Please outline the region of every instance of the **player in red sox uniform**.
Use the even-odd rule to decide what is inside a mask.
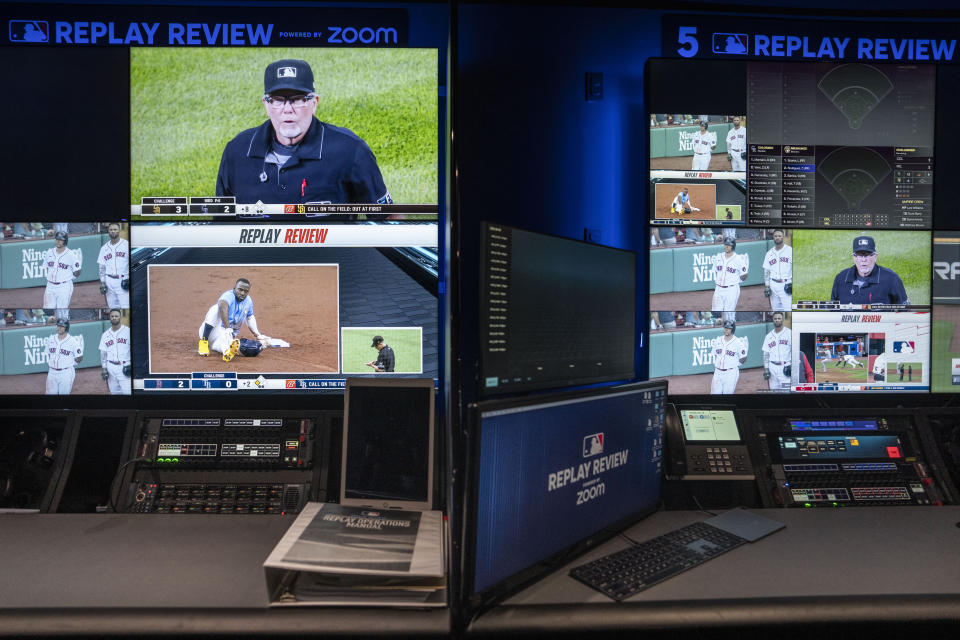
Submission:
[[[773,390],[790,389],[790,377],[784,373],[784,367],[791,363],[792,353],[792,333],[790,329],[784,326],[785,313],[777,311],[773,313],[772,318],[774,328],[765,336],[762,349],[764,364],[764,378],[768,380],[769,388]]]
[[[785,235],[783,229],[776,229],[773,233],[774,246],[765,253],[763,268],[764,272],[765,294],[770,298],[771,310],[787,311],[791,308],[792,300],[792,293],[786,293],[785,288],[788,283],[792,283],[792,247],[784,242]]]
[[[736,115],[733,119],[734,128],[730,129],[726,137],[726,145],[728,154],[731,160],[731,165],[732,171],[739,172],[745,171],[745,161],[744,154],[746,150],[746,131],[745,127],[741,127],[741,118]]]
[[[50,336],[47,341],[46,346],[47,359],[49,367],[45,391],[46,395],[63,395],[70,394],[75,377],[75,367],[83,358],[83,348],[81,339],[69,334],[69,328],[70,324],[68,320],[61,318],[57,322],[57,333]]]
[[[120,309],[115,308],[110,310],[109,316],[111,327],[102,334],[99,345],[102,374],[107,382],[111,394],[131,395],[131,378],[129,374],[130,356],[130,329],[121,323],[122,313]]]
[[[101,285],[101,292],[105,294],[108,307],[122,309],[129,308],[129,290],[122,287],[122,283],[129,279],[129,244],[127,240],[120,237],[120,225],[112,222],[108,227],[108,232],[110,240],[101,247],[97,260]]]
[[[54,236],[56,245],[46,251],[43,259],[46,270],[46,277],[47,281],[43,301],[43,309],[56,309],[56,317],[69,320],[69,306],[74,287],[73,280],[80,275],[82,264],[81,255],[67,247],[69,237],[67,233],[62,231],[57,231]]]
[[[693,135],[692,140],[692,145],[694,153],[693,157],[692,166],[692,170],[708,170],[713,149],[715,149],[717,143],[716,134],[708,131],[708,122],[702,121],[698,132]]]
[[[723,325],[723,336],[713,348],[714,362],[715,368],[711,385],[711,394],[734,394],[739,377],[739,367],[746,361],[748,348],[747,342],[742,338],[735,337],[736,324],[731,321],[725,321]]]
[[[717,258],[713,267],[714,271],[715,289],[713,297],[711,310],[724,312],[723,316],[724,320],[735,321],[736,317],[734,312],[740,296],[740,283],[748,277],[748,265],[746,256],[735,253],[736,240],[728,237],[724,239],[724,253]]]

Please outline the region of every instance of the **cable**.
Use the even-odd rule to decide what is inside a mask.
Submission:
[[[116,488],[117,479],[122,477],[124,469],[130,464],[138,462],[152,462],[152,458],[142,457],[138,457],[123,463],[119,468],[110,485],[109,496],[108,494],[109,505],[114,513],[118,513],[115,492],[116,494],[115,486]]]
[[[703,508],[696,496],[690,493],[691,498],[698,508],[698,510],[711,516],[716,516],[717,514],[709,511]]]

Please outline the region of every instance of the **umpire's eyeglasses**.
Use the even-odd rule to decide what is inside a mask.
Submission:
[[[267,95],[263,97],[263,101],[271,108],[277,110],[281,110],[288,103],[295,109],[301,109],[307,106],[315,96],[314,94],[304,95],[300,94],[287,97],[283,96],[279,96]]]

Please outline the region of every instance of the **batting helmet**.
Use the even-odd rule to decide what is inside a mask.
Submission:
[[[54,235],[54,240],[63,240],[65,246],[68,244],[69,236],[66,232],[61,231],[57,231]]]
[[[68,320],[64,318],[58,318],[58,319],[56,323],[57,326],[63,326],[69,333],[70,324],[69,320]]]
[[[263,345],[259,341],[246,338],[240,339],[239,353],[246,357],[255,357],[262,351]]]
[[[732,333],[735,333],[736,329],[736,323],[730,320],[728,320],[723,322],[723,328],[730,328]]]
[[[736,238],[726,237],[724,240],[723,244],[726,245],[730,245],[734,250],[736,247]]]

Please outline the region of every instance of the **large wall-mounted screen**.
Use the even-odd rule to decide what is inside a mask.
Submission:
[[[934,380],[949,381],[938,355],[931,356],[931,339],[947,342],[948,305],[931,306],[931,279],[941,261],[933,253],[933,193],[937,74],[935,66],[651,60],[648,65],[650,159],[648,376],[668,378],[675,394],[930,391]],[[679,77],[699,89],[694,95],[678,93],[671,79]]]

